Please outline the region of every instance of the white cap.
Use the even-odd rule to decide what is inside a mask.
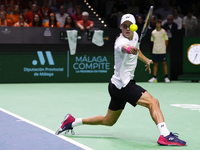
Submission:
[[[135,18],[132,14],[126,14],[122,16],[121,20],[121,24],[126,21],[130,21],[133,25],[134,24],[136,23]]]
[[[85,11],[82,13],[82,16],[89,16],[89,13]]]

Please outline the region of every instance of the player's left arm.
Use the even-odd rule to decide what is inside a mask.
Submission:
[[[153,61],[149,59],[145,56],[143,54],[141,51],[142,50],[139,50],[138,57],[138,59],[145,63],[146,65],[145,64],[146,68],[145,71],[149,70],[149,73],[151,73],[150,63],[151,64],[153,64]]]

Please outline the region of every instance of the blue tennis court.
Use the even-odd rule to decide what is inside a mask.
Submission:
[[[0,128],[1,126],[0,135],[0,149],[3,150],[9,150],[13,149],[18,150],[67,150],[65,149],[74,150],[82,150],[86,149],[91,150],[91,149],[79,143],[66,138],[67,137],[61,136],[55,136],[53,131],[50,130],[46,128],[36,124],[23,118],[13,114],[3,109],[0,109],[0,121],[1,123]]]

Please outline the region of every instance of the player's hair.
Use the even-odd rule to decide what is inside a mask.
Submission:
[[[54,16],[53,24],[56,28],[57,26],[57,22],[58,22],[56,18],[54,13],[49,14]],[[51,27],[52,22],[49,16],[49,27]]]
[[[76,5],[75,8],[75,9],[79,8],[81,11],[82,13],[82,7],[80,5]]]
[[[33,20],[32,24],[34,28],[36,25],[36,23],[34,19],[35,17],[35,15],[38,15],[39,17],[38,27],[42,27],[42,20],[40,15],[38,14],[35,14],[33,18]]]
[[[161,19],[157,19],[156,22],[156,23],[160,23],[161,24],[162,23]]]

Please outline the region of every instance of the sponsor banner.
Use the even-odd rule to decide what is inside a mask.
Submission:
[[[105,82],[109,81],[113,73],[113,66],[114,58],[112,53],[79,53],[76,55],[69,55],[69,51],[65,52],[38,51],[37,51],[34,52],[1,53],[0,58],[0,83],[35,83],[68,82],[99,82],[103,81]]]

